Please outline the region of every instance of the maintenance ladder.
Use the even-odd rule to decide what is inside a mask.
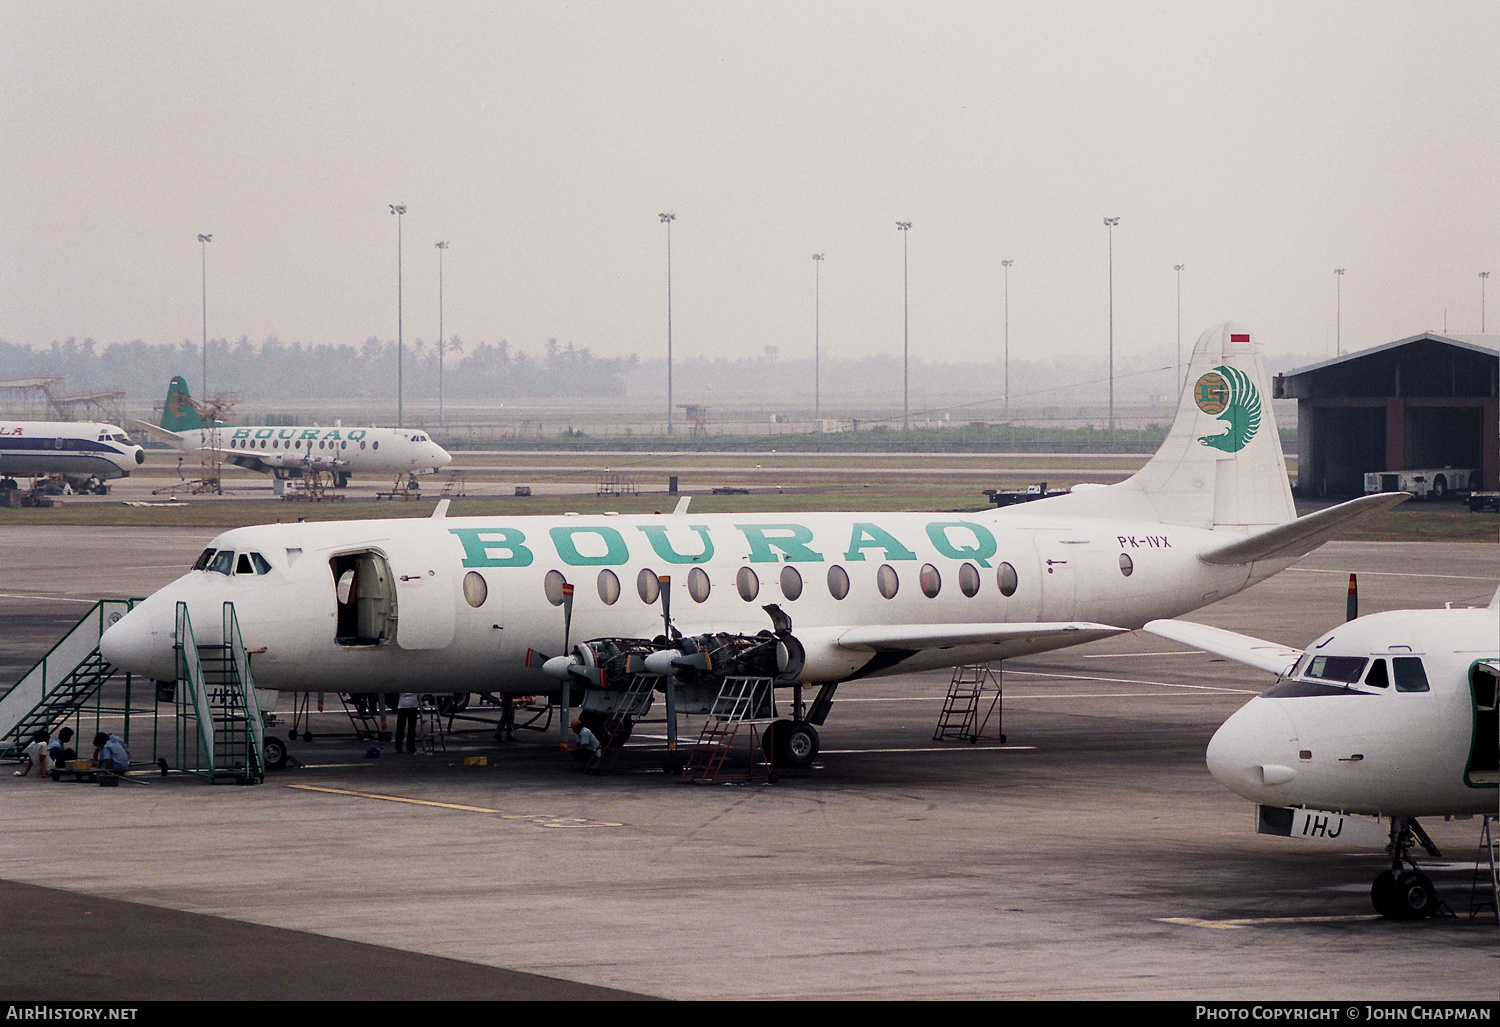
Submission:
[[[1500,920],[1500,866],[1496,863],[1500,854],[1500,838],[1495,831],[1496,815],[1484,815],[1471,889],[1469,916],[1471,920],[1486,910],[1491,911]]]
[[[752,765],[749,771],[725,774],[724,767],[741,724],[748,720],[760,719],[769,707],[773,678],[766,676],[726,676],[723,681],[698,739],[690,752],[680,779],[682,783],[709,784],[725,780],[748,780],[755,776],[755,743],[759,740],[752,737]]]
[[[989,664],[976,664],[955,667],[944,705],[932,740],[960,739],[974,743],[984,736],[993,716],[995,736],[1001,743],[1006,740],[1003,730],[1003,689],[999,675],[992,671]],[[985,706],[985,697],[989,696],[989,704]]]
[[[663,681],[663,674],[635,673],[626,688],[617,695],[613,709],[601,728],[600,737],[601,749],[587,767],[592,773],[601,773],[611,768],[629,736],[633,723],[631,718],[636,711],[649,708],[650,697],[657,685]]]

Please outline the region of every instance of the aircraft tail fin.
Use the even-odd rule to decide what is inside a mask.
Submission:
[[[176,433],[204,428],[204,423],[190,396],[187,381],[181,376],[174,376],[169,383],[164,403],[160,428]]]
[[[1199,527],[1256,531],[1293,521],[1296,516],[1277,425],[1271,407],[1271,393],[1257,347],[1247,329],[1231,322],[1204,331],[1195,345],[1175,420],[1165,441],[1146,466],[1118,487],[1140,490],[1163,523]]]

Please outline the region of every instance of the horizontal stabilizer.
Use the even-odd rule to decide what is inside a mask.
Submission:
[[[837,645],[848,649],[882,651],[911,651],[1051,638],[1067,638],[1066,644],[1078,644],[1122,633],[1129,629],[1109,625],[1085,622],[1038,622],[1034,623],[1001,623],[873,625],[850,628],[837,636]]]
[[[131,419],[130,424],[135,428],[146,433],[150,437],[155,440],[180,449],[184,439],[177,433],[138,419]]]
[[[1395,506],[1409,498],[1410,493],[1383,493],[1367,496],[1312,513],[1293,521],[1264,530],[1200,553],[1199,560],[1212,565],[1242,565],[1265,559],[1296,559],[1308,553],[1330,539],[1337,531],[1349,524],[1375,513]]]
[[[1281,676],[1288,674],[1302,654],[1301,650],[1219,628],[1181,620],[1159,619],[1147,623],[1142,630]]]

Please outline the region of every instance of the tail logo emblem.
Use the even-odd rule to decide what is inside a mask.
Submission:
[[[1201,376],[1194,386],[1194,400],[1201,411],[1226,423],[1227,431],[1218,435],[1199,437],[1200,443],[1228,453],[1235,453],[1245,448],[1258,432],[1261,420],[1262,403],[1258,391],[1243,372],[1235,368],[1221,365]]]

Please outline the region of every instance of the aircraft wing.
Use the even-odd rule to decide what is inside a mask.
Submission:
[[[1129,629],[1110,625],[1086,622],[1036,622],[1032,623],[1000,623],[872,625],[848,628],[837,636],[836,644],[848,649],[879,651],[907,651],[949,648],[960,646],[1057,639],[1061,644],[1072,645],[1123,633]]]
[[[1157,619],[1144,624],[1144,630],[1163,637],[1200,648],[1208,652],[1281,676],[1288,674],[1302,654],[1301,650],[1215,627],[1174,619]]]
[[[1215,565],[1241,565],[1268,558],[1295,558],[1305,555],[1325,542],[1344,525],[1379,511],[1393,507],[1411,497],[1408,492],[1369,495],[1309,514],[1298,519],[1205,551],[1197,555],[1201,561]]]

